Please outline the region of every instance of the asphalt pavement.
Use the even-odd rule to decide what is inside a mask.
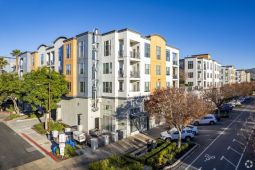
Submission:
[[[27,142],[11,129],[7,126],[4,123],[0,122],[0,170],[5,170],[19,166],[27,163],[30,162],[43,158],[44,156],[31,145]]]
[[[184,170],[236,170],[255,169],[255,159],[253,155],[247,146],[247,142],[244,138],[239,135],[242,130],[246,120],[251,114],[255,115],[255,110],[244,109],[252,105],[255,105],[254,99],[243,109],[236,109],[232,111],[230,118],[224,119],[216,125],[209,125],[199,126],[199,135],[194,138],[194,142],[199,143],[199,148],[186,158],[178,165],[173,169]],[[249,168],[246,167],[247,162],[248,160],[249,166],[251,162],[253,162],[253,166]]]

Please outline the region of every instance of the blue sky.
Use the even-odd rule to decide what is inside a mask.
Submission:
[[[34,51],[42,43],[49,44],[61,35],[71,37],[83,32],[91,30],[96,26],[102,33],[113,29],[130,28],[146,35],[157,33],[165,37],[170,45],[177,47],[181,50],[181,57],[193,54],[204,53],[210,53],[214,59],[225,65],[233,64],[238,68],[248,68],[255,67],[255,1],[251,0],[173,0],[166,1],[160,0],[131,0],[127,1],[123,0],[96,0],[98,2],[82,0],[0,0],[0,55],[9,55],[11,50],[17,48],[23,51]]]

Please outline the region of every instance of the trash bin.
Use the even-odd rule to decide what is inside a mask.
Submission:
[[[91,145],[91,149],[94,150],[96,150],[98,147],[98,139],[96,138],[91,138],[90,141]]]
[[[111,134],[111,138],[112,142],[117,142],[118,140],[118,133],[116,132],[112,132]]]
[[[103,139],[104,145],[108,145],[109,143],[109,136],[107,135],[102,135]]]

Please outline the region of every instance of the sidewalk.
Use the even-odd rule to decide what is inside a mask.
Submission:
[[[38,149],[41,153],[45,155],[45,158],[28,163],[14,169],[45,169],[49,170],[54,169],[87,169],[89,163],[95,161],[99,160],[104,159],[114,154],[123,154],[130,151],[137,149],[147,144],[147,140],[152,139],[148,136],[143,134],[138,134],[108,145],[100,148],[93,152],[90,147],[86,147],[83,149],[81,149],[82,155],[71,158],[66,160],[60,161],[56,161],[51,157],[47,154],[51,152],[51,142],[43,135],[39,134],[32,129],[33,125],[39,123],[39,119],[24,119],[26,120],[7,121],[6,124],[32,145]]]

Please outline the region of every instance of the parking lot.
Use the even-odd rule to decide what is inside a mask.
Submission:
[[[255,160],[251,152],[247,147],[247,142],[239,135],[245,122],[247,118],[251,113],[255,114],[255,109],[252,109],[251,106],[255,106],[255,99],[253,98],[250,102],[244,105],[244,108],[240,109],[235,108],[230,114],[230,118],[221,119],[221,121],[214,125],[202,125],[198,126],[199,133],[193,140],[193,142],[197,143],[199,146],[192,154],[187,157],[178,165],[173,169],[184,170],[203,169],[220,170],[224,169],[228,170],[239,169],[246,169],[245,163],[249,160],[253,161],[253,165],[255,162]],[[159,126],[161,127],[151,129],[147,134],[156,138],[160,137],[160,132],[161,132],[167,129],[167,126]],[[254,165],[251,169],[255,169]]]
[[[214,170],[219,169],[224,169],[229,170],[236,169],[248,169],[245,165],[245,163],[252,161],[254,164],[255,160],[254,158],[247,148],[247,142],[244,138],[239,135],[243,128],[244,123],[249,115],[251,113],[255,114],[254,110],[244,109],[234,109],[231,113],[231,118],[224,119],[215,125],[207,125],[199,126],[199,135],[195,137],[193,141],[198,144],[199,144],[199,148],[181,162],[175,169],[187,170],[198,169],[200,170],[205,169],[210,169]],[[249,103],[254,105],[254,99]],[[249,104],[244,106],[249,108]],[[254,166],[249,169],[255,169]]]

